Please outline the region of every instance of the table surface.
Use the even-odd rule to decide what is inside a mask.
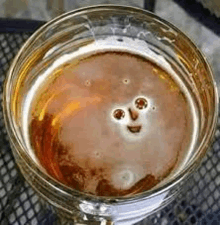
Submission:
[[[177,197],[175,201],[162,210],[156,213],[138,224],[146,225],[157,224],[165,225],[192,224],[219,224],[220,218],[220,126],[220,118],[218,125],[213,146],[204,159],[200,167],[183,187],[183,191]],[[0,224],[5,225],[10,224],[14,225],[21,224],[43,224],[41,225],[60,224],[56,216],[49,207],[44,204],[22,177],[16,165],[9,145],[7,136],[3,121],[2,107],[0,104]],[[176,3],[170,0],[157,1],[155,10],[156,14],[162,17],[175,25],[186,33],[196,44],[202,51],[207,58],[211,65],[215,74],[218,86],[220,87],[220,37],[189,15]],[[18,32],[4,32],[0,33],[0,93],[2,93],[2,85],[11,61],[19,49],[28,37],[33,33],[34,25],[33,30]],[[2,94],[0,94],[0,101],[2,101]]]

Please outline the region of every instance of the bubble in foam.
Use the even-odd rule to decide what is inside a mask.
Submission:
[[[136,182],[134,181],[136,181],[136,177],[134,172],[133,171],[129,169],[124,168],[120,171],[115,171],[115,172],[112,177],[112,182],[115,187],[119,189],[128,189],[132,187]]]
[[[95,157],[100,158],[98,157],[102,157],[101,156],[100,152],[96,151],[95,152]]]
[[[114,118],[118,120],[123,119],[125,116],[125,112],[121,109],[116,109],[113,114]]]
[[[130,83],[130,79],[123,79],[123,83],[125,84],[129,84]]]
[[[89,86],[87,87],[91,86],[91,81],[90,80],[86,80],[85,82],[85,86]]]
[[[137,100],[136,98],[135,104],[136,108],[141,109],[139,110],[146,108],[148,104],[147,100],[144,98],[138,98]]]

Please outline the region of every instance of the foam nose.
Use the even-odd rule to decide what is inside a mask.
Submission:
[[[134,121],[137,120],[139,115],[137,111],[133,110],[130,108],[129,107],[129,111],[128,109],[131,119]]]

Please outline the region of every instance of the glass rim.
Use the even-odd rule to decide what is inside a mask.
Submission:
[[[32,34],[20,49],[13,61],[10,67],[4,84],[3,99],[3,111],[7,132],[13,146],[19,146],[14,148],[18,154],[22,157],[26,164],[34,173],[38,177],[48,183],[57,190],[58,189],[70,197],[76,195],[86,199],[90,198],[90,200],[109,201],[115,200],[119,203],[120,202],[127,203],[153,197],[154,196],[159,195],[167,191],[178,183],[179,183],[193,171],[197,168],[211,143],[212,143],[217,122],[218,114],[218,93],[214,76],[207,60],[198,48],[186,34],[167,21],[159,17],[153,13],[143,9],[135,7],[107,4],[105,5],[98,5],[80,8],[63,14],[53,19],[45,24]],[[40,170],[38,166],[24,150],[22,145],[19,140],[13,119],[11,118],[10,105],[10,82],[13,78],[14,70],[19,59],[27,47],[29,47],[32,42],[57,23],[60,23],[73,17],[88,12],[99,11],[103,11],[105,10],[117,10],[123,12],[141,14],[165,24],[171,28],[179,34],[186,40],[188,45],[195,50],[197,55],[202,61],[206,65],[207,71],[210,76],[215,97],[214,101],[215,105],[210,127],[209,131],[205,137],[203,137],[202,141],[197,149],[195,154],[188,165],[174,178],[157,188],[129,196],[114,197],[104,196],[98,196],[83,192],[78,191],[66,186]]]

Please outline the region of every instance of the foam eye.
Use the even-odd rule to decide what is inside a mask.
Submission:
[[[147,107],[148,103],[146,99],[144,98],[138,98],[139,99],[136,99],[135,103],[136,109],[137,107],[140,111],[141,110]]]
[[[113,114],[114,118],[118,120],[120,120],[124,118],[125,116],[125,112],[121,109],[116,109]]]

